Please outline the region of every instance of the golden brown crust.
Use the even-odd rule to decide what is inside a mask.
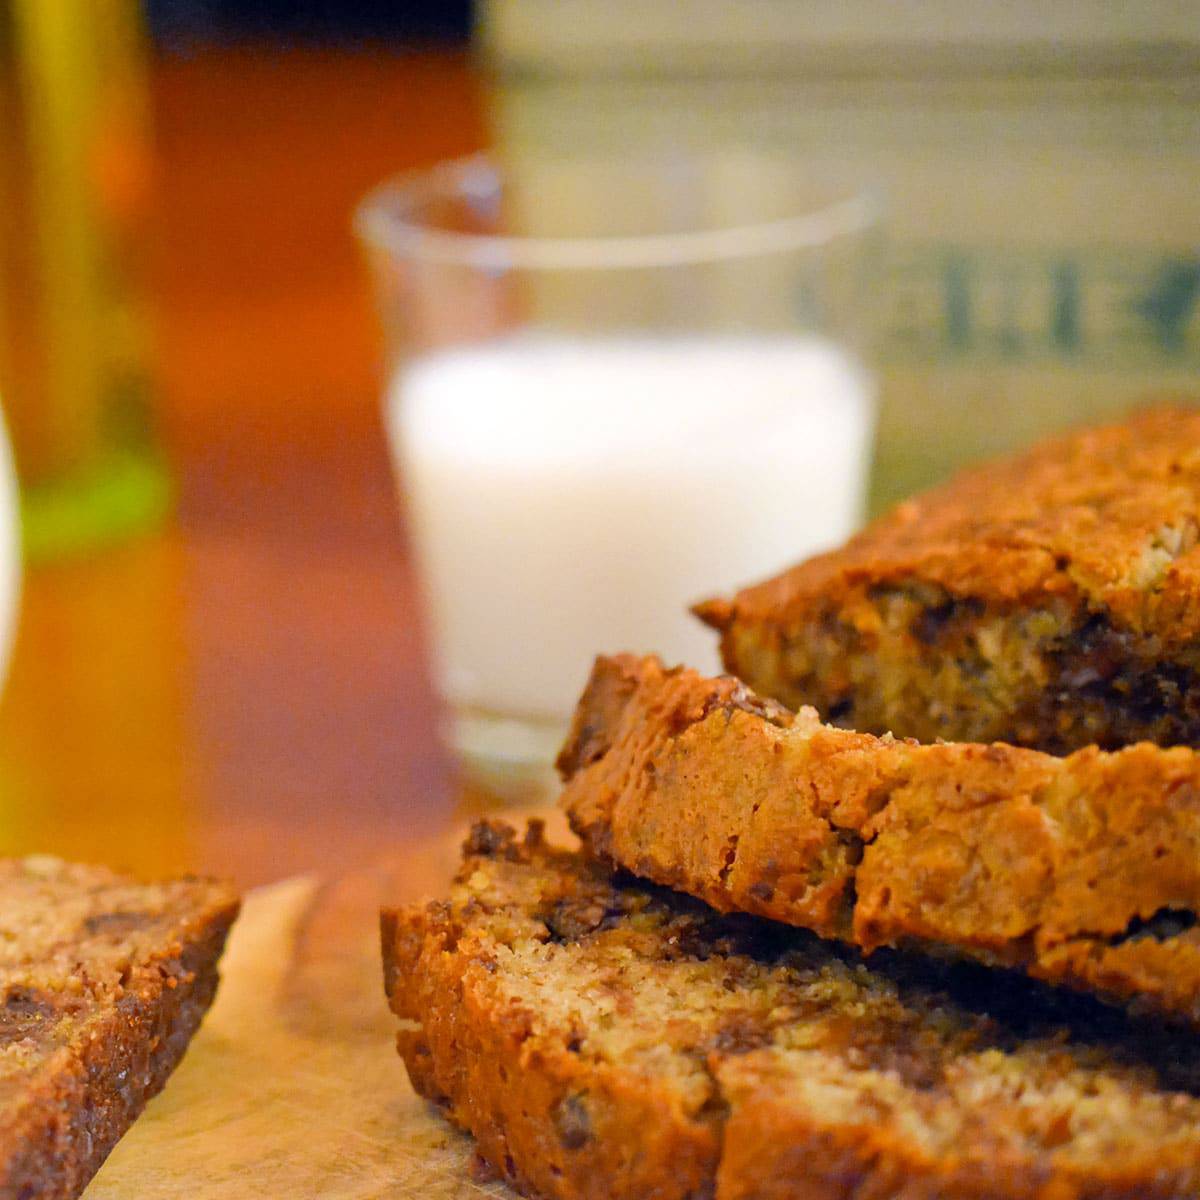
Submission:
[[[49,860],[29,860],[37,894],[28,892],[24,863],[0,864],[0,931],[9,935],[0,970],[0,1197],[66,1200],[79,1194],[149,1099],[159,1091],[182,1056],[217,988],[217,963],[239,904],[230,889],[200,880],[141,887],[99,868],[72,867]],[[72,941],[59,940],[55,914],[44,911],[51,900],[70,924],[83,915],[79,932]],[[43,929],[30,931],[28,922],[42,918]]]
[[[716,1167],[718,1144],[713,1123],[666,1088],[646,1087],[645,1080],[585,1059],[573,1048],[571,1029],[544,1027],[536,1011],[502,999],[504,978],[497,979],[502,943],[466,904],[462,909],[445,905],[380,915],[385,979],[392,1011],[413,1025],[398,1034],[398,1046],[417,1092],[445,1108],[450,1119],[475,1135],[481,1155],[512,1184],[529,1195],[605,1198],[610,1196],[699,1198]],[[564,874],[553,903],[585,898],[590,879],[579,880]],[[543,857],[535,839],[519,852]],[[637,1145],[630,1145],[626,1130],[641,1129]]]
[[[561,803],[590,850],[649,880],[688,892],[723,911],[739,910],[800,926],[865,948],[919,942],[993,962],[1200,1027],[1200,759],[1194,751],[1138,745],[1111,754],[1089,749],[1064,759],[1003,745],[922,745],[830,728],[808,709],[795,716],[767,708],[734,680],[663,668],[655,658],[600,658],[574,721],[607,746],[606,752],[568,775]],[[615,691],[610,676],[620,677],[627,704],[600,735],[591,696]]]
[[[739,917],[722,918],[694,902],[632,881],[613,883],[596,864],[490,825],[466,858],[450,901],[383,915],[383,952],[389,1000],[403,1023],[399,1046],[415,1086],[477,1137],[484,1159],[525,1193],[560,1200],[701,1200],[1193,1200],[1200,1185],[1200,1101],[1181,1089],[1200,1085],[1200,1063],[1189,1039],[1141,1028],[1083,999],[1067,1013],[1053,990],[972,967],[958,974],[883,952],[871,969],[804,934]]]
[[[969,471],[942,488],[901,504],[838,550],[813,558],[732,598],[698,605],[698,616],[721,631],[725,666],[760,691],[792,705],[813,704],[828,718],[862,730],[950,740],[1006,740],[1062,753],[1095,742],[1110,747],[1141,739],[1200,745],[1200,702],[1191,699],[1200,670],[1200,411],[1160,408],[1117,425],[1057,438],[1022,456]]]

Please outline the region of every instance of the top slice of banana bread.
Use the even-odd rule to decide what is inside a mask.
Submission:
[[[977,966],[939,967],[882,951],[869,965],[800,931],[745,917],[721,917],[699,903],[623,876],[614,880],[597,862],[546,847],[535,828],[523,840],[496,824],[477,826],[448,901],[383,914],[385,989],[402,1025],[398,1044],[416,1088],[476,1136],[480,1152],[496,1171],[527,1193],[553,1200],[1193,1200],[1200,1194],[1200,1061],[1194,1039],[1136,1025],[1092,1002]]]
[[[828,721],[861,731],[957,741],[1006,741],[1062,754],[1092,743],[1108,748],[1137,741],[1200,746],[1200,411],[1161,409],[1136,416],[1122,424],[1080,432],[1043,443],[1027,454],[967,472],[947,485],[900,505],[844,545],[734,596],[696,606],[697,615],[719,630],[725,667],[762,693],[791,706],[814,705]]]
[[[719,909],[748,911],[872,949],[907,944],[1023,969],[1028,974],[1200,1027],[1200,754],[1186,747],[1164,749],[1143,743],[1110,753],[1091,748],[1064,758],[1000,744],[921,744],[823,726],[812,708],[793,714],[729,677],[711,679],[687,669],[665,670],[656,658],[599,658],[558,763],[567,782],[560,802],[590,851],[645,878],[695,895]]]
[[[71,865],[49,857],[0,861],[0,1200],[65,1200],[78,1195],[146,1103],[164,1085],[213,998],[217,982],[216,965],[239,904],[233,892],[222,885],[194,878],[159,884],[140,884],[102,868]]]

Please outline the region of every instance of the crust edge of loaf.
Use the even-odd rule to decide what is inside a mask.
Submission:
[[[518,1010],[495,1016],[464,998],[473,964],[447,943],[448,921],[444,904],[382,910],[380,922],[384,972],[390,1006],[407,1026],[398,1033],[397,1047],[416,1093],[436,1105],[453,1124],[473,1136],[479,1157],[500,1177],[526,1195],[568,1200],[605,1200],[611,1181],[618,1181],[613,1197],[653,1195],[656,1200],[700,1200],[711,1195],[720,1155],[720,1126],[655,1103],[640,1084],[617,1071],[595,1072],[572,1056],[544,1045],[527,1049],[528,1023]],[[652,1141],[623,1140],[598,1134],[580,1146],[565,1145],[560,1114],[573,1096],[583,1091],[599,1092],[606,1107],[621,1115],[631,1131],[654,1130]],[[431,991],[459,997],[458,1003],[424,1003]],[[647,1180],[657,1180],[654,1191],[645,1191]],[[415,986],[423,978],[430,990]]]

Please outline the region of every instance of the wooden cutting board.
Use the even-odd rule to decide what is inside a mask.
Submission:
[[[284,882],[248,895],[224,956],[219,996],[176,1074],[118,1146],[88,1189],[85,1200],[244,1200],[249,1197],[342,1200],[388,1197],[397,1200],[475,1200],[515,1196],[505,1185],[472,1178],[473,1145],[413,1093],[394,1047],[395,1024],[382,995],[377,916],[381,903],[397,903],[443,892],[459,855],[455,836],[422,845],[400,860],[334,882],[308,878]]]

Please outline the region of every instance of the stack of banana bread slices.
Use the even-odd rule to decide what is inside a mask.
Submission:
[[[716,678],[630,654],[598,659],[559,759],[565,809],[583,847],[550,848],[535,822],[522,834],[497,822],[476,827],[448,901],[383,914],[387,995],[401,1022],[400,1049],[416,1087],[474,1135],[485,1163],[531,1197],[666,1200],[1200,1200],[1200,626],[1200,413],[1159,409],[1119,425],[1065,437],[902,505],[838,550],[697,612],[720,630],[727,675]]]

